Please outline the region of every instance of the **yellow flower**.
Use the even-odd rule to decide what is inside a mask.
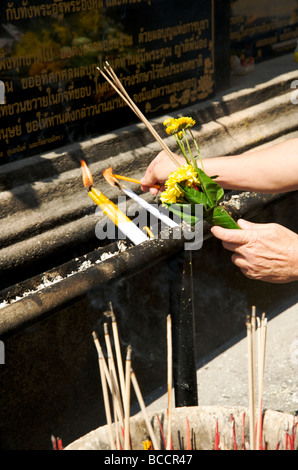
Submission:
[[[170,135],[172,135],[177,134],[181,132],[185,129],[195,126],[195,122],[192,118],[188,117],[180,117],[182,118],[173,119],[175,118],[170,118],[164,121],[164,123],[163,123],[166,128],[166,132]]]
[[[146,450],[153,450],[153,446],[151,441],[147,438],[146,441],[142,441],[143,445],[143,449]]]
[[[189,128],[194,126],[196,122],[190,117],[180,117],[182,118],[178,118],[177,120],[180,127],[180,129],[184,129]]]
[[[164,126],[166,127],[170,124],[176,119],[173,118],[170,118],[166,119],[163,123]]]
[[[197,175],[197,173],[191,165],[186,164],[170,174],[166,182],[165,181],[166,190],[161,194],[160,198],[162,202],[167,203],[172,203],[181,202],[183,194],[177,184],[183,182],[190,187],[194,185],[199,185],[199,181]]]

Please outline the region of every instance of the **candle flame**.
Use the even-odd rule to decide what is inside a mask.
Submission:
[[[111,166],[103,171],[103,176],[108,183],[112,186],[116,186],[120,187],[120,185],[115,176],[113,173],[113,170]]]
[[[90,188],[93,184],[93,178],[91,173],[85,161],[83,160],[81,160],[81,167],[82,171],[83,183],[86,188]]]

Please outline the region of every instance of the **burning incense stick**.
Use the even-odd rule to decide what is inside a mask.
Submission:
[[[110,179],[110,184],[113,184],[113,180],[121,180],[135,183],[141,185],[141,181],[137,179],[121,175],[115,174],[112,173],[112,167],[110,167],[103,171],[103,175],[107,181]],[[157,185],[152,185],[149,187],[153,188],[160,189],[160,185],[156,184]]]
[[[146,408],[138,382],[134,372],[132,368],[131,371],[131,381],[133,385],[138,401],[144,417],[145,422],[147,426],[154,450],[160,450],[160,446],[159,446],[155,435],[147,413]]]
[[[100,207],[104,214],[108,216],[124,235],[128,237],[135,245],[142,243],[148,239],[144,232],[141,231],[121,210],[100,191],[93,187],[93,177],[84,160],[81,160],[81,164],[83,177],[83,182],[85,187],[88,188],[88,194],[91,199]]]
[[[129,188],[121,184],[121,186],[118,182],[115,175],[112,174],[112,166],[103,171],[103,175],[107,182],[113,186],[117,186],[121,190],[129,197],[134,200],[144,208],[150,213],[170,227],[173,228],[179,225],[158,209],[149,203],[139,196]]]
[[[169,148],[163,141],[159,135],[143,114],[130,97],[108,62],[107,61],[104,69],[107,75],[99,68],[97,68],[106,80],[126,103],[138,117],[146,126],[153,136],[161,146],[166,152],[173,162],[179,167],[180,165],[172,152]]]
[[[130,397],[131,375],[131,353],[132,349],[130,345],[129,347],[128,345],[126,358],[125,381],[125,435],[125,442],[124,449],[129,451],[130,447]]]
[[[167,445],[166,450],[171,450],[171,429],[172,409],[171,411],[172,406],[171,402],[172,392],[172,324],[171,317],[169,314],[167,317],[167,377],[168,399],[168,416],[167,439]]]
[[[170,227],[173,228],[178,226],[179,225],[158,209],[150,204],[142,198],[133,192],[131,189],[121,185],[121,188],[124,193],[129,197],[134,200],[138,203],[150,213]]]

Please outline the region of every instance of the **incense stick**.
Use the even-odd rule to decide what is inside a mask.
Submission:
[[[110,301],[110,308],[112,315],[112,329],[115,347],[117,364],[119,377],[121,392],[122,394],[123,406],[124,408],[125,386],[125,382],[123,366],[121,352],[120,343],[116,318],[114,313],[113,311],[112,304]]]
[[[147,426],[154,450],[160,450],[160,446],[159,446],[151,424],[146,410],[146,406],[144,402],[143,398],[137,379],[133,370],[132,368],[131,371],[131,381],[133,385],[138,401],[144,417],[145,422]]]
[[[113,400],[113,405],[116,406],[116,415],[115,422],[116,432],[118,432],[116,421],[119,421],[123,428],[123,410],[121,404],[121,400],[115,398],[114,387],[112,382],[112,378],[104,357],[100,343],[95,332],[94,332],[92,333],[95,345],[98,353],[98,357],[102,358],[101,359],[101,362],[106,378],[107,383],[109,387]]]
[[[105,322],[104,326],[104,330],[106,345],[107,347],[108,359],[110,370],[111,378],[112,376],[114,384],[114,388],[116,395],[116,396],[120,404],[120,407],[122,412],[121,415],[123,419],[123,412],[121,404],[120,392],[119,387],[115,365],[113,354],[110,337],[109,334],[108,330],[108,326]],[[123,425],[123,421],[122,419],[122,423]]]
[[[130,447],[130,396],[131,374],[131,353],[132,349],[130,345],[129,347],[128,345],[126,358],[125,379],[125,433],[125,440],[124,449],[129,451]]]
[[[172,228],[176,227],[179,225],[158,209],[150,204],[131,190],[131,189],[126,187],[123,185],[121,185],[121,188],[124,193],[129,197],[134,200],[138,203],[149,212],[168,226]]]
[[[172,388],[172,324],[171,317],[169,314],[167,317],[167,377],[168,399],[168,415],[167,438],[167,445],[166,450],[171,450],[171,424],[172,414],[171,410],[172,404],[171,406]]]
[[[101,348],[98,348],[99,342],[95,333],[94,331],[93,334],[94,342],[96,342],[97,348],[99,365],[101,381],[103,393],[105,411],[106,415],[107,422],[110,441],[111,450],[116,450],[116,446],[115,444],[112,426],[111,410],[110,407],[107,385],[105,371],[104,372],[103,356]]]
[[[120,81],[112,68],[108,62],[106,62],[106,66],[104,66],[104,70],[108,73],[109,77],[98,67],[97,68],[106,80],[126,103],[145,125],[157,141],[166,152],[173,162],[179,167],[180,165],[172,152],[169,148],[163,141],[159,135],[143,114],[130,97]]]
[[[250,426],[250,450],[259,450],[263,448],[263,438],[262,434],[263,418],[263,390],[264,380],[265,358],[266,348],[267,326],[267,320],[263,312],[261,320],[255,316],[255,307],[252,307],[252,312],[251,319],[248,319],[246,324],[247,328],[248,352],[249,391]],[[258,376],[258,410],[257,414],[258,418],[256,423],[255,398],[255,332],[257,339],[257,354]]]
[[[117,411],[118,413],[119,420],[122,427],[124,424],[124,416],[122,407],[118,381],[117,376],[114,360],[112,348],[107,323],[104,323],[104,333],[107,350],[108,358],[109,369],[111,378],[111,390],[114,409],[114,417],[116,432],[116,438],[119,449],[120,441],[118,430],[117,417]]]
[[[250,438],[250,450],[254,450],[255,446],[255,402],[254,379],[254,355],[253,351],[254,347],[253,334],[253,326],[251,321],[247,321],[246,326],[247,326],[248,360],[248,369],[249,401],[249,408],[250,412],[249,414],[250,418],[249,420]]]
[[[257,438],[257,449],[262,449],[263,442],[262,441],[263,402],[263,388],[264,376],[265,360],[266,338],[266,329],[267,321],[263,312],[261,320],[258,318],[258,364],[258,415]]]
[[[121,180],[135,183],[139,185],[141,185],[142,184],[140,180],[134,178],[128,177],[122,175],[114,174],[113,176],[117,179]],[[150,185],[150,188],[160,189],[160,185],[156,184],[154,185]]]

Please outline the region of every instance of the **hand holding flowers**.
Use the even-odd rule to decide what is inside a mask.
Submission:
[[[170,174],[165,183],[166,190],[160,196],[161,201],[174,213],[180,216],[182,220],[192,225],[198,222],[195,212],[195,207],[197,203],[203,205],[204,220],[213,225],[218,225],[225,228],[241,229],[221,204],[224,196],[224,189],[214,180],[216,176],[210,177],[205,174],[201,156],[197,142],[191,130],[195,123],[193,119],[189,117],[171,118],[163,122],[168,134],[173,135],[184,157],[186,163]],[[193,154],[189,139],[189,134],[195,147],[200,163],[201,168],[198,167],[197,161]]]

